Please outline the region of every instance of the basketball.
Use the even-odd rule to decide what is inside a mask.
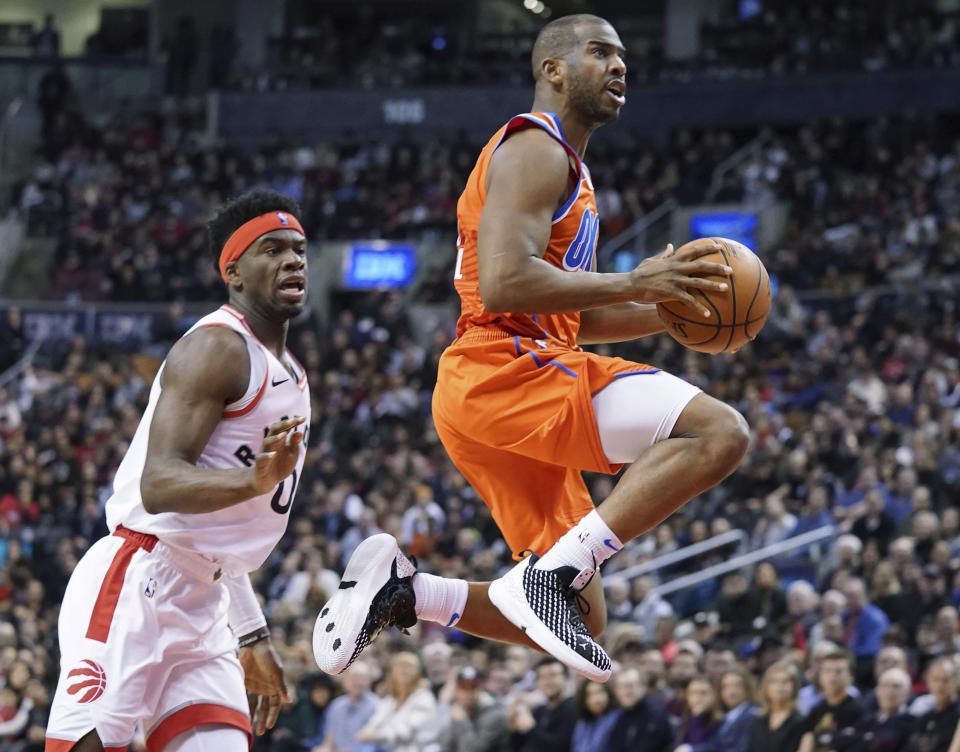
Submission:
[[[743,244],[726,238],[701,238],[689,242],[681,248],[712,246],[716,248],[715,252],[701,256],[698,260],[724,264],[734,269],[727,280],[728,288],[724,292],[695,290],[694,294],[700,298],[711,311],[711,317],[705,318],[701,312],[678,300],[657,303],[657,311],[669,334],[677,341],[689,349],[712,354],[735,351],[756,337],[768,317],[772,295],[769,277],[760,259]]]

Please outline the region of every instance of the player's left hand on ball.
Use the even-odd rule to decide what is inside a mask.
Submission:
[[[261,735],[274,726],[282,704],[291,702],[284,679],[280,660],[269,638],[239,649],[239,658],[244,671],[245,686],[247,691],[252,725],[255,733]]]

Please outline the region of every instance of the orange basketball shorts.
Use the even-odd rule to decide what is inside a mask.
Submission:
[[[563,534],[594,508],[580,471],[615,473],[622,466],[608,462],[601,444],[591,397],[621,375],[658,372],[651,366],[572,349],[554,341],[513,336],[488,341],[454,342],[441,356],[432,406],[437,432],[452,461],[485,502],[515,556],[526,548],[542,554]]]

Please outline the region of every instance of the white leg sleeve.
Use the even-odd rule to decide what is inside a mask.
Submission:
[[[632,463],[650,446],[669,437],[677,420],[685,407],[702,390],[677,377],[662,371],[631,375],[618,378],[594,395],[593,404],[601,443],[608,461],[612,463]]]

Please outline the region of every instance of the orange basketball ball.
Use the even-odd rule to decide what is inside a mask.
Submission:
[[[657,311],[668,333],[687,348],[711,354],[735,351],[756,337],[768,317],[772,296],[769,277],[761,261],[750,249],[738,242],[723,238],[700,238],[685,244],[682,248],[695,246],[716,248],[715,252],[700,256],[698,260],[724,264],[734,269],[729,278],[715,277],[728,283],[726,291],[692,291],[711,311],[711,317],[704,317],[702,312],[678,300],[657,303]]]

